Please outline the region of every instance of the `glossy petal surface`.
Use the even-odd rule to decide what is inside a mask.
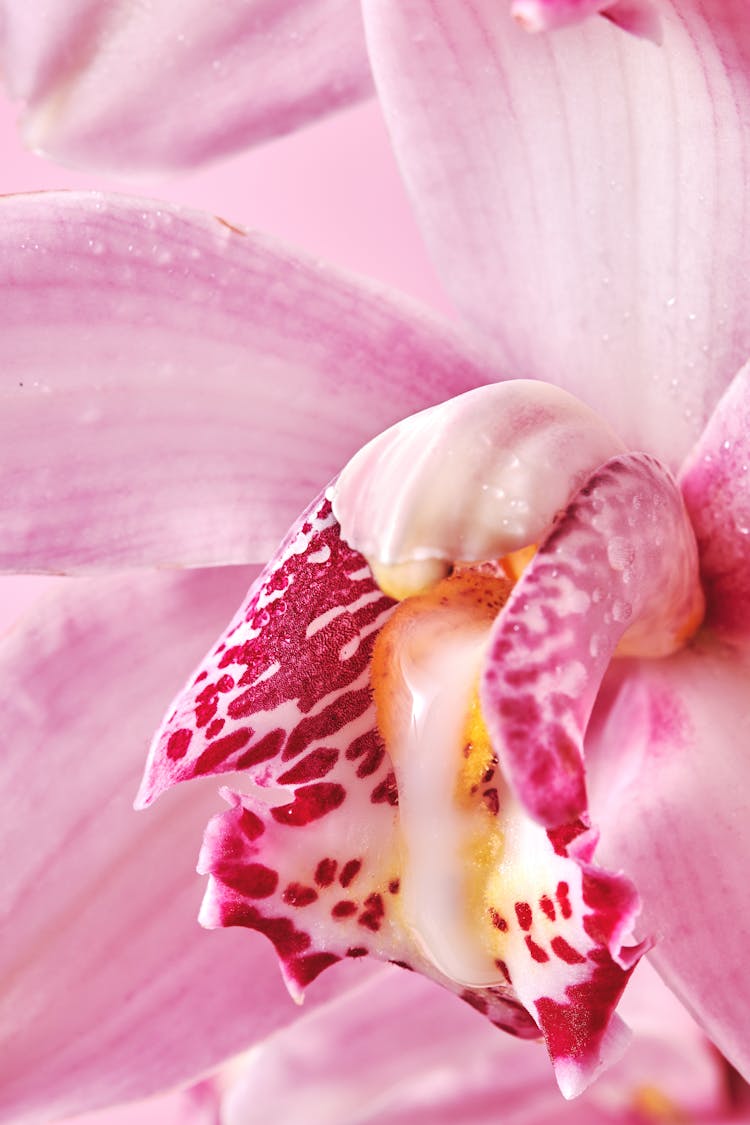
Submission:
[[[294,517],[365,440],[401,416],[491,378],[451,336],[411,306],[403,307],[373,288],[325,269],[259,237],[210,218],[149,202],[97,196],[37,195],[0,201],[0,442],[4,451],[0,476],[1,567],[10,570],[74,571],[131,566],[193,566],[266,560]]]
[[[701,560],[701,576],[707,599],[707,623],[728,640],[747,641],[750,634],[750,367],[746,366],[739,373],[721,400],[707,427],[683,468],[681,486],[696,534]]]
[[[695,542],[676,483],[659,463],[641,454],[613,459],[594,473],[570,504],[526,570],[494,628],[482,685],[483,710],[503,771],[531,816],[552,829],[586,813],[583,738],[602,680],[618,645],[653,658],[674,651],[700,623],[703,607]]]
[[[0,1030],[3,1039],[0,1120],[34,1122],[148,1094],[194,1076],[296,1016],[267,944],[246,935],[209,935],[195,923],[203,885],[194,868],[199,836],[216,802],[215,783],[198,784],[171,795],[152,813],[136,814],[131,807],[146,745],[163,703],[240,594],[250,576],[244,570],[81,582],[44,601],[25,624],[3,639],[0,655],[4,723],[2,859],[3,871]],[[334,973],[317,992],[319,999],[338,987]]]
[[[542,378],[571,390],[610,421],[629,447],[654,453],[674,470],[698,436],[721,392],[750,353],[750,328],[746,314],[750,260],[750,222],[742,207],[750,142],[750,31],[745,0],[688,0],[657,5],[663,28],[662,48],[597,18],[555,34],[532,36],[523,31],[496,0],[365,0],[366,26],[376,81],[406,181],[433,257],[461,313],[485,339],[492,340],[509,376]]]
[[[623,689],[599,738],[587,746],[592,814],[602,828],[601,856],[634,879],[642,896],[643,913],[638,927],[658,938],[652,957],[666,980],[700,1020],[718,1047],[746,1075],[750,1075],[750,1044],[746,1014],[748,1008],[746,859],[750,842],[745,804],[749,785],[747,743],[750,726],[747,663],[732,652],[696,646],[666,661],[643,662],[630,670]]]
[[[67,163],[113,170],[148,172],[164,169],[186,167],[294,129],[309,120],[370,95],[371,82],[358,5],[344,0],[227,0],[218,6],[197,0],[151,0],[136,4],[121,0],[40,0],[32,6],[16,0],[0,3],[0,60],[10,94],[25,102],[25,136],[31,146]]]
[[[615,433],[587,407],[558,388],[537,382],[512,380],[493,386],[483,387],[407,419],[377,437],[355,455],[336,481],[334,508],[348,542],[368,558],[387,564],[426,559],[477,561],[495,559],[542,540],[555,517],[594,469],[625,449]]]

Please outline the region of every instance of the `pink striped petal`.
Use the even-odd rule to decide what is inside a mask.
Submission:
[[[4,1043],[0,1071],[0,1120],[31,1123],[149,1094],[200,1073],[296,1016],[265,943],[237,935],[208,935],[195,922],[203,886],[194,869],[199,835],[216,800],[214,783],[200,783],[171,795],[152,812],[135,814],[132,804],[147,739],[166,697],[205,645],[249,578],[246,570],[219,570],[185,575],[96,580],[68,586],[41,604],[26,624],[7,636],[0,647],[4,749],[1,784],[4,795],[2,831],[3,877],[0,1023]],[[344,983],[334,975],[309,997],[313,1004]]]
[[[707,623],[728,640],[747,640],[750,635],[750,366],[744,366],[720,401],[707,427],[683,468],[681,486],[696,534],[700,556],[702,581],[707,599]]]
[[[151,1099],[105,1109],[66,1119],[56,1125],[219,1125],[220,1092],[217,1084],[210,1080],[205,1080],[187,1089],[157,1096]]]
[[[579,1100],[566,1104],[560,1098],[542,1052],[531,1045],[498,1035],[466,1008],[462,1010],[417,975],[390,973],[302,1020],[253,1051],[222,1105],[224,1125],[248,1125],[268,1121],[295,1123],[313,1120],[328,1125],[408,1125],[423,1121],[435,1125],[548,1125],[555,1120],[577,1125],[647,1122],[649,1105],[673,1111],[673,1120],[703,1120],[729,1108],[720,1060],[654,971],[643,965],[633,980],[634,1001],[629,1006],[636,1035],[627,1055]]]
[[[636,882],[643,900],[642,930],[658,936],[652,958],[668,983],[695,1014],[718,1047],[746,1077],[750,1076],[750,1034],[747,1018],[750,994],[747,960],[748,903],[747,867],[750,850],[750,823],[747,813],[750,770],[746,741],[750,671],[743,657],[699,643],[667,661],[643,661],[632,667],[616,703],[599,735],[587,744],[592,812],[602,829],[601,852],[607,862],[623,868]]]
[[[0,567],[9,570],[78,571],[104,567],[208,565],[267,559],[295,515],[360,445],[399,417],[492,378],[459,343],[431,320],[369,288],[220,221],[154,203],[98,196],[49,195],[0,200],[0,443],[4,452],[0,469]]]
[[[228,0],[217,6],[199,0],[163,0],[147,7],[114,0],[41,0],[31,6],[17,0],[4,0],[0,6],[0,61],[10,95],[26,104],[23,121],[26,143],[63,162],[109,170],[146,171],[187,167],[289,131],[321,115],[371,95],[371,82],[358,5],[344,0]]]
[[[750,134],[750,27],[745,0],[665,0],[656,7],[664,30],[662,48],[597,18],[548,36],[524,33],[499,0],[365,0],[366,27],[376,81],[398,156],[429,247],[458,308],[484,339],[492,342],[509,376],[540,378],[571,390],[611,422],[628,446],[658,455],[674,470],[698,436],[721,393],[750,352],[747,281],[750,256],[750,214],[744,206]]]
[[[641,454],[614,458],[595,472],[571,503],[519,581],[494,628],[482,685],[483,710],[502,768],[530,815],[551,828],[585,815],[587,802],[584,776],[583,737],[602,679],[617,648],[656,658],[676,650],[700,623],[703,607],[694,537],[675,482],[659,463]]]

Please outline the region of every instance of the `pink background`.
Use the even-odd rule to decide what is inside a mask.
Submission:
[[[0,96],[0,193],[63,189],[115,191],[161,198],[213,212],[233,222],[261,229],[347,269],[370,275],[447,313],[447,305],[424,252],[389,146],[386,131],[374,102],[349,110],[293,135],[190,174],[154,182],[132,182],[59,167],[23,149],[15,129],[16,108]],[[29,603],[51,584],[52,579],[0,577],[0,631],[7,629]]]

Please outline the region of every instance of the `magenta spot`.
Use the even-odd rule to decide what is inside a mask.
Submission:
[[[512,984],[511,977],[507,966],[504,960],[500,959],[495,959],[495,965],[500,972],[501,972],[508,984]]]
[[[609,958],[606,964],[597,965],[589,980],[566,986],[566,1000],[561,1003],[548,997],[543,997],[536,1001],[537,1011],[551,1057],[555,1060],[562,1058],[585,1061],[595,1057],[613,1011],[632,970],[624,971]]]
[[[350,947],[347,951],[346,956],[352,958],[357,958],[365,956],[368,954],[367,948],[360,946],[356,946],[354,947]]]
[[[349,917],[356,913],[357,909],[356,903],[350,900],[340,900],[331,908],[331,914],[334,918],[341,919]]]
[[[543,895],[539,901],[539,905],[543,913],[551,920],[555,920],[556,916],[556,913],[554,905],[551,899],[548,895]]]
[[[207,670],[202,670],[196,677],[194,681],[194,685],[198,685],[199,683],[203,681],[207,678],[208,674]]]
[[[569,844],[587,830],[585,825],[579,819],[572,822],[553,829],[548,829],[547,834],[556,854],[567,857]]]
[[[173,732],[170,736],[167,745],[166,751],[167,757],[173,760],[178,760],[184,757],[188,750],[192,737],[192,730],[187,728],[183,728]]]
[[[318,892],[312,887],[295,882],[288,885],[285,889],[282,896],[283,901],[288,905],[295,907],[304,907],[313,903],[318,899]]]
[[[391,880],[388,885],[388,889],[390,893],[394,895],[399,893],[400,887],[400,880],[397,878]]]
[[[507,922],[494,907],[491,907],[489,911],[492,925],[501,932],[505,932],[508,930],[508,926]]]
[[[278,954],[285,962],[290,958],[298,956],[308,949],[311,943],[310,936],[306,933],[296,929],[292,921],[286,917],[264,918],[255,908],[248,906],[245,909],[245,921],[238,923],[250,926],[267,936],[276,949]]]
[[[484,804],[488,809],[492,815],[497,815],[499,811],[499,798],[497,789],[493,787],[484,792],[482,799]]]
[[[240,830],[250,842],[256,839],[263,834],[265,830],[265,826],[263,822],[258,816],[248,809],[243,809],[237,821]]]
[[[358,919],[358,923],[376,933],[380,928],[385,912],[382,896],[376,892],[368,896],[364,903],[365,910]]]
[[[519,924],[523,930],[530,930],[532,923],[532,911],[530,905],[526,902],[515,902],[515,911]]]
[[[564,962],[571,965],[584,963],[586,959],[561,936],[555,936],[551,942],[551,947],[556,956]]]
[[[216,685],[216,689],[218,692],[225,693],[232,690],[235,685],[234,679],[228,674],[224,674],[218,681]]]
[[[282,785],[294,785],[312,781],[324,776],[334,767],[338,759],[338,750],[331,748],[319,748],[297,763],[278,778],[278,783]]]
[[[271,814],[278,823],[293,827],[301,827],[321,818],[338,808],[345,801],[346,791],[340,784],[320,782],[298,788],[293,802],[287,805],[270,808]]]
[[[378,730],[371,730],[360,736],[352,742],[346,752],[347,759],[352,760],[361,759],[357,768],[356,773],[359,778],[364,778],[376,772],[384,759],[385,751]]]
[[[342,887],[347,888],[356,877],[362,868],[362,861],[358,859],[352,859],[345,864],[339,877],[339,881]]]
[[[544,963],[549,961],[549,955],[534,941],[530,935],[526,935],[525,940],[531,956],[535,962]]]
[[[236,770],[244,770],[262,762],[272,759],[277,756],[285,737],[285,732],[280,728],[276,728],[267,734],[237,758],[235,765]]]
[[[231,875],[224,874],[223,881],[229,886],[250,898],[267,898],[275,892],[278,884],[278,875],[276,871],[261,864],[252,863],[241,867],[232,872]]]
[[[300,987],[305,987],[317,978],[325,969],[338,962],[340,958],[334,954],[320,952],[299,957],[287,964],[286,969],[287,973]]]
[[[319,887],[326,887],[331,885],[335,878],[338,865],[337,860],[327,857],[318,862],[314,878]]]
[[[560,881],[557,886],[555,896],[562,913],[563,918],[567,919],[572,916],[572,908],[569,899],[569,887],[567,882]]]
[[[219,734],[220,734],[225,724],[225,719],[221,718],[217,718],[210,723],[206,729],[206,739],[214,739]]]
[[[292,731],[282,756],[285,761],[302,753],[310,743],[318,739],[327,738],[363,714],[371,705],[371,694],[369,687],[356,691],[350,691],[339,697],[316,715],[303,719]]]
[[[213,697],[210,701],[199,704],[195,709],[196,723],[197,728],[201,729],[207,726],[216,715],[218,708],[218,697]]]
[[[386,803],[395,806],[398,804],[398,789],[395,774],[392,770],[376,787],[371,794],[370,801],[375,804]]]
[[[488,1015],[489,1007],[487,1000],[471,991],[465,990],[460,994],[460,998],[476,1010],[483,1015]]]
[[[194,774],[199,775],[204,775],[212,773],[225,766],[227,759],[245,746],[252,736],[252,728],[241,728],[208,744],[194,765]]]

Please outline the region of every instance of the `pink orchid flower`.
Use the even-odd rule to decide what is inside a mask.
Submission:
[[[529,773],[512,720],[514,701],[486,676],[481,705],[503,776],[502,826],[536,855],[506,913],[487,911],[494,941],[516,943],[492,980],[477,980],[469,951],[449,973],[413,897],[396,923],[414,872],[388,870],[399,792],[419,820],[418,777],[391,778],[410,757],[381,744],[367,689],[367,635],[394,613],[325,506],[315,507],[254,590],[222,675],[186,695],[151,764],[152,787],[196,773],[255,766],[254,788],[211,826],[203,858],[213,877],[205,918],[248,923],[277,939],[288,983],[300,990],[321,968],[348,953],[353,980],[362,948],[390,957],[395,949],[524,1035],[541,1023],[569,1093],[614,1045],[606,1023],[639,950],[625,942],[641,896],[640,937],[658,939],[653,958],[728,1056],[747,1071],[742,879],[747,851],[744,755],[736,734],[744,715],[746,374],[730,381],[748,353],[738,266],[745,258],[742,203],[748,33],[739,7],[660,8],[662,47],[599,20],[547,40],[529,37],[492,4],[408,4],[366,8],[371,61],[426,232],[471,328],[458,338],[409,307],[229,227],[144,203],[78,199],[4,201],[3,306],[6,569],[82,571],[109,566],[212,566],[261,560],[294,512],[371,437],[408,413],[509,374],[546,379],[540,431],[527,435],[522,400],[510,412],[513,439],[541,441],[530,485],[541,509],[521,537],[539,548],[523,573],[515,542],[505,549],[507,606],[494,587],[490,671],[510,659],[517,690],[527,669],[541,685],[545,670],[527,642],[518,666],[504,629],[532,621],[565,610],[582,681],[565,685],[564,732],[540,763],[556,795]],[[138,834],[124,812],[135,738],[178,668],[215,627],[237,577],[200,573],[75,589],[4,646],[7,729],[24,733],[4,768],[20,803],[6,829],[13,854],[26,850],[7,892],[15,923],[4,1021],[17,1025],[3,1110],[31,1114],[143,1093],[201,1069],[287,1019],[260,942],[206,943],[183,927],[190,903],[184,841],[210,801],[205,782],[192,782]],[[71,733],[55,751],[71,771],[92,745],[109,747],[81,777],[75,802],[28,772],[29,746],[48,750],[62,725]],[[297,628],[314,640],[282,663],[286,713],[264,730],[276,667],[267,655]],[[602,579],[599,632],[562,592],[549,557],[561,544],[570,590],[590,599]],[[342,672],[346,713],[315,697],[322,666]],[[523,739],[543,749],[553,720],[523,704]],[[285,598],[286,582],[305,573],[317,579],[318,600]],[[678,74],[692,77],[685,111],[658,95]],[[411,561],[388,555],[382,523],[369,550],[376,570]],[[442,413],[466,450],[465,399]],[[429,560],[483,563],[452,552],[456,540],[440,539]],[[96,686],[102,670],[124,693],[118,707]],[[293,727],[303,697],[324,723]],[[594,575],[569,565],[584,540]],[[594,868],[589,809],[601,840]],[[699,593],[707,596],[706,620],[696,632]],[[445,770],[437,808],[450,810]],[[28,462],[29,445],[55,454]],[[497,128],[505,160],[491,160]],[[420,509],[429,477],[410,495]],[[147,1056],[135,1031],[149,1024]],[[477,816],[495,816],[486,792]],[[573,406],[551,383],[578,392]],[[205,671],[226,659],[213,648]],[[589,1023],[573,1043],[576,1017]]]
[[[629,1053],[575,1103],[562,1104],[543,1052],[510,1037],[497,1037],[492,1028],[415,973],[406,977],[395,969],[365,983],[337,1003],[302,1016],[293,1027],[270,1038],[199,1086],[144,1102],[66,1121],[66,1125],[189,1125],[256,1125],[268,1121],[324,1125],[397,1125],[428,1120],[436,1125],[491,1125],[501,1116],[523,1125],[541,1125],[562,1120],[576,1125],[647,1125],[656,1121],[748,1122],[747,1106],[727,1067],[656,974],[643,965],[629,990],[625,1006],[635,1034]]]

